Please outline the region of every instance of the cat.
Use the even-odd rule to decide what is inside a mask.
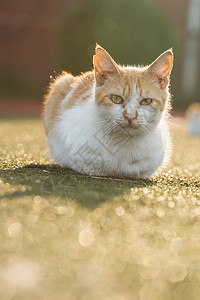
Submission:
[[[145,67],[125,66],[119,66],[104,48],[97,44],[93,58],[94,70],[75,77],[71,74],[64,72],[51,83],[44,102],[44,122],[49,146],[53,157],[60,166],[66,167],[83,174],[98,176],[137,178],[145,179],[150,177],[157,169],[169,159],[171,151],[171,140],[167,122],[171,103],[169,88],[171,71],[173,64],[173,54],[172,49],[165,51],[151,64]]]

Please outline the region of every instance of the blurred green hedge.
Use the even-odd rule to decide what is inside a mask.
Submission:
[[[62,68],[75,74],[86,71],[92,68],[92,58],[96,42],[106,49],[117,62],[121,64],[148,64],[164,51],[171,47],[176,48],[177,42],[175,31],[164,12],[150,0],[85,0],[78,3],[76,2],[69,7],[67,13],[62,22],[59,35],[58,46],[58,54]]]
[[[46,91],[46,87],[48,83],[44,80],[40,81],[35,79],[35,80],[29,78],[25,78],[25,76],[18,76],[12,72],[10,72],[6,70],[5,71],[1,70],[0,73],[0,101],[5,98],[7,102],[8,101],[12,99],[12,101],[14,100],[18,101],[18,99],[23,99],[35,101],[40,101],[43,97],[43,95]]]

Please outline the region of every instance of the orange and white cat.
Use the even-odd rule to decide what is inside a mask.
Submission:
[[[46,97],[44,109],[44,119],[48,141],[52,155],[56,162],[63,166],[85,174],[101,176],[108,176],[136,178],[148,178],[169,158],[171,144],[167,121],[168,112],[170,107],[169,79],[173,63],[173,57],[172,50],[168,50],[159,56],[151,65],[144,67],[119,66],[103,48],[98,45],[93,59],[94,70],[76,77],[65,72],[50,85],[49,92]]]

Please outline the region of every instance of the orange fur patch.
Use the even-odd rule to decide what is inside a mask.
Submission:
[[[94,73],[92,72],[88,72],[78,77],[75,77],[76,81],[75,81],[78,86],[75,89],[71,96],[68,100],[63,107],[63,109],[68,109],[72,107],[79,101],[83,102],[86,100],[92,95],[93,91],[91,91],[91,87],[93,86],[94,82]]]
[[[63,72],[62,75],[58,76],[53,83],[50,84],[48,93],[45,97],[44,106],[44,110],[45,118],[48,124],[46,131],[54,135],[55,134],[54,129],[55,122],[61,113],[61,104],[63,100],[75,85],[78,84],[78,85],[75,91],[68,100],[62,109],[63,110],[69,109],[74,106],[77,102],[79,100],[83,101],[87,100],[89,96],[88,93],[89,90],[94,81],[94,72],[88,72],[80,76],[75,77],[69,73]]]
[[[46,128],[46,131],[52,133],[52,130],[54,126],[55,121],[60,114],[61,113],[60,109],[60,105],[63,99],[66,95],[71,89],[72,84],[75,82],[75,77],[69,73],[63,72],[62,75],[58,76],[55,80],[54,82],[49,85],[49,90],[46,96],[45,95],[44,108],[44,114],[48,124],[48,128]]]

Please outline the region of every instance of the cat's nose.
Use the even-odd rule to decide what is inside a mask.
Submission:
[[[124,116],[128,121],[129,122],[131,122],[137,119],[138,117],[138,112],[136,108],[135,110],[130,112],[125,109],[123,114]]]

